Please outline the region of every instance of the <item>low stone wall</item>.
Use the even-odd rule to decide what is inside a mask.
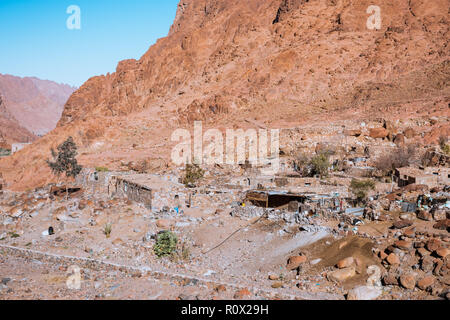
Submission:
[[[116,195],[123,196],[133,201],[144,204],[146,208],[151,209],[152,207],[152,191],[150,188],[127,180],[126,177],[113,177],[109,185],[109,193],[112,195]]]

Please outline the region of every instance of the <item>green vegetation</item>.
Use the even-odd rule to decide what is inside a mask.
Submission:
[[[51,169],[53,173],[59,176],[63,173],[65,173],[67,177],[75,177],[81,172],[82,168],[77,162],[76,158],[77,154],[77,147],[71,136],[68,139],[57,147],[58,153],[52,148],[51,151],[54,161],[54,162],[47,160],[47,163]]]
[[[109,169],[106,167],[97,167],[94,169],[98,172],[109,172]]]
[[[204,171],[196,164],[186,164],[185,171],[185,175],[183,179],[183,184],[187,185],[185,186],[193,185],[199,180],[203,178],[204,174]]]
[[[0,148],[0,157],[10,156],[11,154],[11,150],[7,149]]]
[[[330,151],[324,151],[326,152],[321,152],[310,158],[308,155],[302,153],[297,156],[294,162],[295,170],[303,177],[313,177],[316,175],[320,175],[321,178],[328,176],[328,171],[331,166],[329,160],[331,153]]]
[[[20,235],[14,232],[10,232],[8,233],[11,238],[19,238],[20,236]]]
[[[312,158],[310,162],[311,168],[312,166],[312,171],[313,175],[320,175],[321,178],[328,176],[328,170],[330,166],[329,159],[329,157],[327,153],[320,153]]]
[[[439,139],[439,145],[442,151],[447,155],[449,155],[450,153],[450,146],[446,143],[448,142],[448,138],[445,136],[441,136]]]
[[[108,222],[105,226],[103,231],[107,238],[109,238],[111,234],[112,230],[112,225],[109,223]]]
[[[374,181],[369,179],[365,180],[362,180],[352,179],[350,187],[351,192],[356,196],[359,202],[364,202],[367,198],[368,192],[375,189],[375,183]]]
[[[178,239],[176,235],[172,232],[168,231],[160,232],[157,236],[156,243],[154,246],[154,251],[157,257],[161,258],[162,257],[171,255],[175,253],[176,252]]]

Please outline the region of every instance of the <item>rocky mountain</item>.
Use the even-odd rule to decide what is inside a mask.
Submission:
[[[4,98],[6,107],[11,115],[16,119],[21,126],[36,135],[43,135],[54,129],[61,116],[65,103],[75,89],[70,86],[56,83],[51,81],[30,77],[22,78],[10,75],[4,75],[0,74],[0,92]]]
[[[6,149],[10,149],[11,143],[16,142],[29,142],[33,141],[36,137],[31,133],[20,125],[16,119],[12,116],[5,104],[4,98],[0,94],[0,148]]]
[[[124,163],[142,159],[163,160],[170,164],[170,134],[178,127],[191,128],[192,120],[203,120],[205,125],[217,128],[244,127],[254,124],[263,127],[291,127],[310,121],[330,121],[344,117],[369,116],[408,117],[412,114],[427,114],[434,111],[448,114],[449,88],[449,29],[448,0],[378,0],[374,11],[374,2],[370,0],[184,0],[179,3],[176,18],[167,37],[160,39],[138,60],[126,60],[119,63],[115,73],[91,78],[68,99],[56,130],[27,150],[26,157],[34,160],[23,164],[20,173],[12,165],[13,158],[0,161],[0,168],[14,178],[17,188],[31,187],[48,181],[49,171],[43,164],[51,148],[71,134],[81,149],[81,162],[86,165],[106,165],[117,169]],[[372,27],[378,13],[380,20],[379,28]]]

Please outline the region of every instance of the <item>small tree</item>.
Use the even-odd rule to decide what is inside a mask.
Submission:
[[[321,178],[324,177],[328,176],[328,170],[330,166],[329,159],[329,157],[327,153],[321,153],[312,158],[310,163],[312,167],[312,172],[314,175],[319,174]]]
[[[77,154],[77,147],[71,136],[68,139],[57,147],[57,153],[52,147],[51,151],[52,155],[54,161],[47,160],[47,163],[51,169],[53,173],[59,177],[61,174],[65,173],[67,177],[75,177],[81,172],[82,168],[78,163],[76,159]]]
[[[366,200],[367,198],[368,192],[375,189],[375,183],[374,181],[369,179],[367,180],[362,180],[352,179],[350,187],[351,192],[357,197],[358,202],[362,202]]]

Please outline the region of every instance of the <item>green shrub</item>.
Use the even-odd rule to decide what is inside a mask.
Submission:
[[[369,191],[375,189],[375,183],[374,181],[369,179],[367,180],[362,180],[352,179],[350,187],[351,192],[356,196],[359,202],[360,202],[364,201],[367,197]]]
[[[157,236],[156,243],[154,246],[154,251],[157,257],[162,257],[172,255],[175,251],[176,253],[178,239],[176,235],[172,232],[168,231],[160,232]]]
[[[446,154],[450,154],[450,146],[446,143],[448,142],[448,138],[445,136],[441,136],[439,139],[439,145],[442,151]]]
[[[204,175],[204,171],[196,164],[186,164],[185,173],[185,175],[183,179],[183,184],[187,185],[186,186],[195,184],[198,180],[202,179]]]
[[[11,150],[7,149],[0,148],[0,157],[5,156],[10,156],[11,154]]]
[[[320,153],[312,158],[310,163],[312,167],[312,171],[314,175],[318,174],[321,178],[324,177],[328,176],[328,170],[330,166],[328,154],[324,153]]]
[[[111,234],[112,230],[112,226],[109,222],[108,224],[106,224],[103,231],[107,238],[109,238]]]
[[[97,167],[94,169],[98,172],[109,172],[109,169],[105,167]]]

